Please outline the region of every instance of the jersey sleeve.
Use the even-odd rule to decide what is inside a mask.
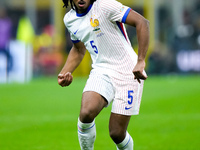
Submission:
[[[132,9],[126,6],[115,0],[101,0],[101,9],[110,21],[117,22],[115,21],[125,23],[127,17],[129,13]]]
[[[70,32],[71,41],[74,43],[77,43],[81,41],[75,37],[74,33]]]
[[[78,43],[80,40],[75,36],[76,32],[76,30],[73,34],[73,31],[70,31],[74,29],[71,27],[69,27],[68,20],[69,17],[70,19],[70,13],[67,13],[64,18],[63,20],[65,25],[67,29],[70,34],[71,41],[74,43]],[[72,25],[71,24],[71,26],[72,26]]]

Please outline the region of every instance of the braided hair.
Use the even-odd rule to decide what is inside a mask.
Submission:
[[[74,9],[76,8],[73,2],[73,0],[62,0],[64,4],[63,7],[63,8],[66,7],[67,8],[69,6],[68,3],[70,1],[71,8]],[[91,4],[92,4],[97,0],[91,0]]]
[[[69,0],[62,0],[64,4],[63,7],[63,8],[66,7],[67,9],[68,5],[68,2]],[[73,8],[72,4],[72,0],[70,0],[70,3],[72,8]]]

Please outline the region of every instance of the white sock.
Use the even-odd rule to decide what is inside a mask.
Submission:
[[[133,150],[133,145],[134,145],[132,137],[130,136],[128,132],[126,132],[126,136],[125,139],[120,143],[115,145],[117,145],[117,150]]]
[[[96,138],[96,132],[95,121],[94,121],[91,123],[82,123],[78,118],[78,134],[79,142],[81,149],[82,150],[93,150],[94,146],[94,142]]]

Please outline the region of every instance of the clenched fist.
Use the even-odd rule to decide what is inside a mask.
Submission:
[[[69,86],[71,83],[73,79],[73,77],[70,72],[65,73],[67,74],[59,74],[58,77],[58,84],[62,86],[62,87]]]

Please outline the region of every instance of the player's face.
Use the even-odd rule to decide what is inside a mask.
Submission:
[[[73,1],[75,5],[78,10],[78,13],[84,13],[86,11],[90,4],[91,3],[90,0],[73,0]]]

